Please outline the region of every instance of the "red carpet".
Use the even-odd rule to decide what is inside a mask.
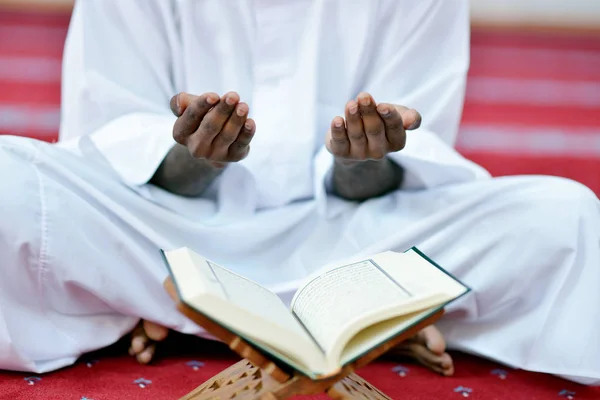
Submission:
[[[122,355],[126,349],[122,346],[87,357],[75,366],[65,370],[41,376],[11,373],[0,375],[0,399],[21,400],[72,399],[83,400],[118,399],[122,400],[177,399],[237,360],[235,356],[228,353],[226,348],[216,348],[209,343],[198,340],[183,339],[193,350],[184,355],[181,342],[177,347],[170,343],[167,353],[162,355],[160,363],[150,366],[141,366],[128,356]],[[594,389],[545,375],[512,370],[487,361],[460,354],[454,354],[457,364],[456,376],[449,378],[440,377],[419,366],[409,363],[400,364],[389,361],[380,361],[361,370],[359,374],[395,400],[428,399],[448,400],[461,398],[510,400],[517,399],[539,400],[546,399],[600,399],[600,389]],[[304,398],[325,399],[324,395]]]
[[[593,36],[525,33],[497,33],[474,31],[472,41],[472,63],[458,148],[463,154],[484,166],[494,175],[527,174],[548,174],[568,177],[586,184],[600,194],[600,35]],[[0,373],[0,399],[90,399],[176,399],[236,360],[227,351],[210,349],[195,342],[166,348],[160,362],[150,367],[138,365],[124,353],[122,346],[88,357],[74,367],[43,376],[14,373]],[[50,141],[55,140],[59,119],[60,59],[69,16],[0,13],[0,134],[19,134]],[[416,365],[381,361],[360,371],[362,375],[394,399],[567,399],[600,399],[600,389],[591,389],[549,376],[512,370],[477,358],[456,354],[456,375],[451,378],[439,377]],[[185,354],[181,348],[193,348]]]

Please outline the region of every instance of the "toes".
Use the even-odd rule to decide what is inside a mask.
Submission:
[[[143,328],[147,336],[150,340],[157,341],[161,341],[165,340],[168,335],[169,330],[165,327],[148,321],[143,321]]]
[[[144,350],[148,342],[148,338],[147,337],[137,336],[139,337],[135,337],[132,339],[131,348],[134,353],[137,354]]]
[[[409,350],[412,356],[429,365],[438,365],[440,360],[441,356],[431,352],[430,350],[421,344],[415,343],[409,344]]]
[[[454,366],[453,361],[450,355],[446,353],[445,353],[441,356],[440,365],[441,369],[442,367],[442,374],[446,376],[450,376],[454,374]]]
[[[452,359],[450,355],[446,353],[440,355],[432,352],[426,347],[418,343],[414,343],[409,345],[410,356],[414,358],[427,367],[437,372],[447,376],[452,375],[454,368]]]
[[[169,331],[164,327],[148,321],[144,321],[133,331],[131,345],[129,349],[129,354],[132,356],[136,356],[137,361],[143,364],[147,364],[151,362],[154,356],[156,349],[156,342],[166,339]]]
[[[449,368],[445,368],[441,366],[435,365],[426,366],[429,368],[429,369],[443,376],[452,376],[454,372],[454,371],[453,367]]]
[[[132,335],[131,345],[130,350],[131,355],[137,354],[143,351],[146,347],[149,341],[149,339],[141,325],[135,329]]]
[[[431,369],[445,376],[452,376],[454,373],[454,366],[453,361],[450,355],[445,353],[438,359],[436,364],[426,365]]]
[[[147,364],[151,362],[156,350],[156,344],[154,343],[147,347],[141,352],[136,356],[138,362],[142,364]]]
[[[415,337],[414,339],[404,342],[390,351],[391,355],[396,356],[410,358],[416,361],[431,370],[445,376],[451,376],[454,372],[454,367],[452,358],[448,353],[442,352],[442,354],[438,354],[431,351],[424,343],[424,339]]]
[[[448,353],[445,353],[441,355],[439,361],[440,366],[441,366],[446,369],[453,367],[453,361],[451,357]]]
[[[433,325],[425,328],[419,332],[415,338],[416,341],[426,346],[429,350],[435,354],[440,355],[444,354],[446,349],[446,344],[443,336],[439,330]]]

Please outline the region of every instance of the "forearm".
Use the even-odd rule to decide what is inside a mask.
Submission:
[[[204,159],[195,159],[184,145],[176,144],[167,155],[155,173],[150,182],[172,193],[183,196],[190,197],[199,197],[207,188],[220,174],[224,168],[220,168],[215,166],[210,162]]]
[[[344,162],[336,160],[334,164],[333,175],[333,192],[340,197],[348,200],[357,201],[362,201],[387,194],[396,189],[401,185],[404,174],[404,169],[400,166],[388,158],[376,161],[372,160],[357,162]]]

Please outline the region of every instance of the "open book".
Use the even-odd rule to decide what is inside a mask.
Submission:
[[[417,249],[413,248],[404,253],[386,252],[352,262],[332,266],[310,279],[296,291],[289,310],[278,296],[262,286],[208,260],[186,248],[163,252],[180,300],[189,307],[252,344],[278,360],[313,379],[319,379],[337,374],[342,367],[403,332],[470,290],[430,260]]]

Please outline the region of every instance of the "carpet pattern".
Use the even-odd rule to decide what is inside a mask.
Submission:
[[[600,194],[600,35],[548,34],[508,32],[474,31],[472,37],[472,59],[462,124],[457,146],[464,155],[487,168],[494,176],[518,174],[547,174],[567,177],[582,182]],[[86,357],[74,367],[41,376],[18,373],[0,373],[0,399],[20,400],[55,399],[97,400],[104,399],[176,399],[238,359],[220,346],[183,337],[164,347],[159,362],[151,366],[140,366],[127,356],[122,344]],[[51,141],[56,140],[59,121],[61,54],[69,19],[68,15],[0,12],[0,134],[15,134]],[[454,354],[457,367],[455,377],[441,378],[416,365],[384,359],[361,370],[360,374],[394,399],[600,399],[600,389],[588,388],[550,376],[513,370],[488,361],[461,354]]]
[[[176,399],[192,390],[201,383],[238,360],[227,348],[204,341],[181,337],[177,343],[170,342],[163,351],[159,362],[150,366],[141,366],[128,356],[124,355],[126,348],[124,342],[111,349],[87,356],[71,368],[41,376],[16,373],[0,373],[0,399],[20,400],[39,399],[65,399],[88,400],[115,399],[127,400],[158,399]],[[455,376],[448,378],[435,375],[424,368],[409,362],[398,363],[391,360],[381,360],[360,370],[360,375],[395,400],[412,400],[435,399],[443,400],[474,399],[491,399],[565,400],[600,399],[600,389],[586,387],[546,375],[515,370],[463,354],[452,354],[458,364]],[[326,399],[326,396],[305,396],[306,399]]]

